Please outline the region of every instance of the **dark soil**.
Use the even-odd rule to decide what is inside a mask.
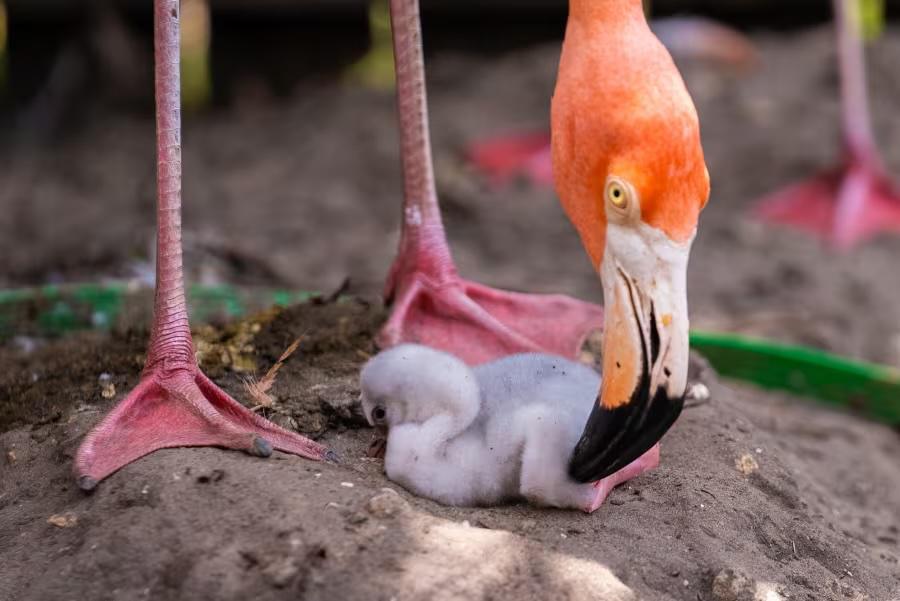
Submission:
[[[341,465],[318,464],[282,455],[266,461],[216,449],[168,450],[135,462],[87,496],[73,486],[69,463],[80,438],[138,379],[147,335],[141,327],[38,343],[37,349],[0,348],[0,599],[361,599],[552,598],[743,599],[726,586],[780,591],[786,599],[900,599],[900,477],[895,466],[900,449],[897,432],[797,401],[719,382],[709,371],[698,376],[712,388],[711,402],[689,408],[664,442],[661,468],[619,489],[594,516],[516,506],[487,509],[448,509],[404,493],[392,497],[378,463],[363,456],[371,435],[355,411],[357,369],[373,349],[372,336],[384,314],[377,306],[353,302],[276,311],[223,329],[198,328],[196,338],[204,369],[243,402],[243,376],[262,373],[295,337],[307,336],[278,378],[272,419],[327,441],[345,459]],[[841,256],[798,233],[751,222],[744,214],[756,197],[832,163],[837,155],[837,88],[831,31],[824,30],[755,37],[764,59],[758,72],[743,75],[697,63],[682,65],[700,113],[714,189],[692,257],[689,284],[693,325],[755,333],[900,365],[900,279],[895,278],[900,239],[887,237]],[[349,274],[355,292],[375,300],[395,248],[401,195],[392,96],[320,81],[297,88],[289,101],[274,102],[249,91],[229,110],[187,119],[185,138],[185,215],[188,269],[191,281],[333,290]],[[544,127],[558,49],[555,44],[491,59],[442,54],[429,63],[439,186],[453,249],[463,274],[497,286],[567,293],[599,301],[600,288],[551,191],[519,185],[493,191],[462,163],[461,148],[478,136],[524,127]],[[117,277],[146,278],[153,262],[153,123],[144,117],[94,114],[50,146],[30,154],[3,142],[0,159],[13,167],[0,173],[0,287]],[[900,31],[892,30],[870,52],[876,130],[893,172],[900,174],[900,123],[894,115]],[[102,373],[109,373],[116,395],[103,399]]]

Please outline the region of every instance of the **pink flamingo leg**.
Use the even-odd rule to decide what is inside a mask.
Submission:
[[[386,282],[385,299],[393,305],[392,315],[379,336],[378,343],[385,348],[401,342],[418,342],[453,353],[473,365],[516,352],[541,351],[574,357],[587,334],[602,325],[602,310],[594,305],[559,295],[531,295],[497,290],[461,279],[453,263],[442,224],[435,186],[430,146],[418,0],[392,0],[391,4],[404,184],[403,222],[399,251]]]
[[[264,458],[276,449],[314,459],[322,459],[329,453],[322,445],[272,424],[232,399],[201,372],[196,363],[187,314],[183,278],[181,234],[181,164],[178,0],[155,0],[155,50],[156,66],[158,190],[157,215],[158,222],[156,287],[154,317],[146,363],[140,382],[87,436],[78,450],[73,466],[80,488],[91,490],[101,480],[127,464],[158,449],[185,446],[217,446],[242,450]]]
[[[796,183],[763,199],[755,209],[755,214],[763,220],[789,225],[812,233],[831,242],[838,248],[845,249],[885,231],[900,232],[900,193],[886,173],[872,133],[866,86],[863,44],[856,27],[847,13],[850,0],[834,0],[841,82],[844,157],[841,165],[818,175],[809,180]]]

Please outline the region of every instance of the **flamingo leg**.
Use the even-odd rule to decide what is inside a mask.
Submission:
[[[204,375],[197,367],[188,320],[183,277],[181,233],[181,156],[179,56],[179,0],[154,0],[155,32],[157,148],[157,262],[154,316],[146,362],[139,384],[87,435],[76,454],[74,470],[80,488],[90,491],[103,479],[134,460],[161,448],[184,446],[216,446],[242,450],[265,458],[276,449],[314,459],[322,459],[329,453],[322,445],[276,426],[239,404]]]
[[[844,150],[842,164],[804,181],[798,182],[763,199],[755,209],[756,215],[763,220],[789,225],[812,233],[832,243],[838,248],[845,249],[885,231],[900,232],[900,191],[891,180],[885,169],[872,132],[866,83],[863,42],[848,12],[851,0],[834,0],[841,85],[843,143]]]
[[[462,279],[455,268],[443,228],[435,185],[428,128],[427,106],[418,0],[391,0],[391,15],[395,57],[404,190],[402,230],[398,253],[386,282],[385,298],[392,306],[392,315],[379,336],[379,345],[387,347],[403,342],[417,342],[451,352],[472,365],[517,352],[540,351],[574,357],[588,334],[602,324],[602,310],[595,305],[560,295],[533,295],[497,290]]]

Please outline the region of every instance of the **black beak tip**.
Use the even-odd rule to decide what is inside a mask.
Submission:
[[[637,459],[652,448],[676,421],[682,410],[684,403],[684,397],[670,399],[663,388],[659,388],[653,398],[636,399],[615,409],[606,409],[598,404],[594,406],[584,431],[574,450],[569,466],[570,477],[580,482],[594,482],[611,475]]]

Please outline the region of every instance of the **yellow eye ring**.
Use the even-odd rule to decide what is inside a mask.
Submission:
[[[620,182],[613,180],[608,183],[606,189],[606,196],[608,201],[617,209],[624,210],[628,207],[628,192],[624,185]]]
[[[609,219],[617,223],[631,222],[640,218],[640,200],[635,190],[629,181],[616,175],[609,175],[605,183],[604,194],[604,200],[606,204],[606,214]]]

